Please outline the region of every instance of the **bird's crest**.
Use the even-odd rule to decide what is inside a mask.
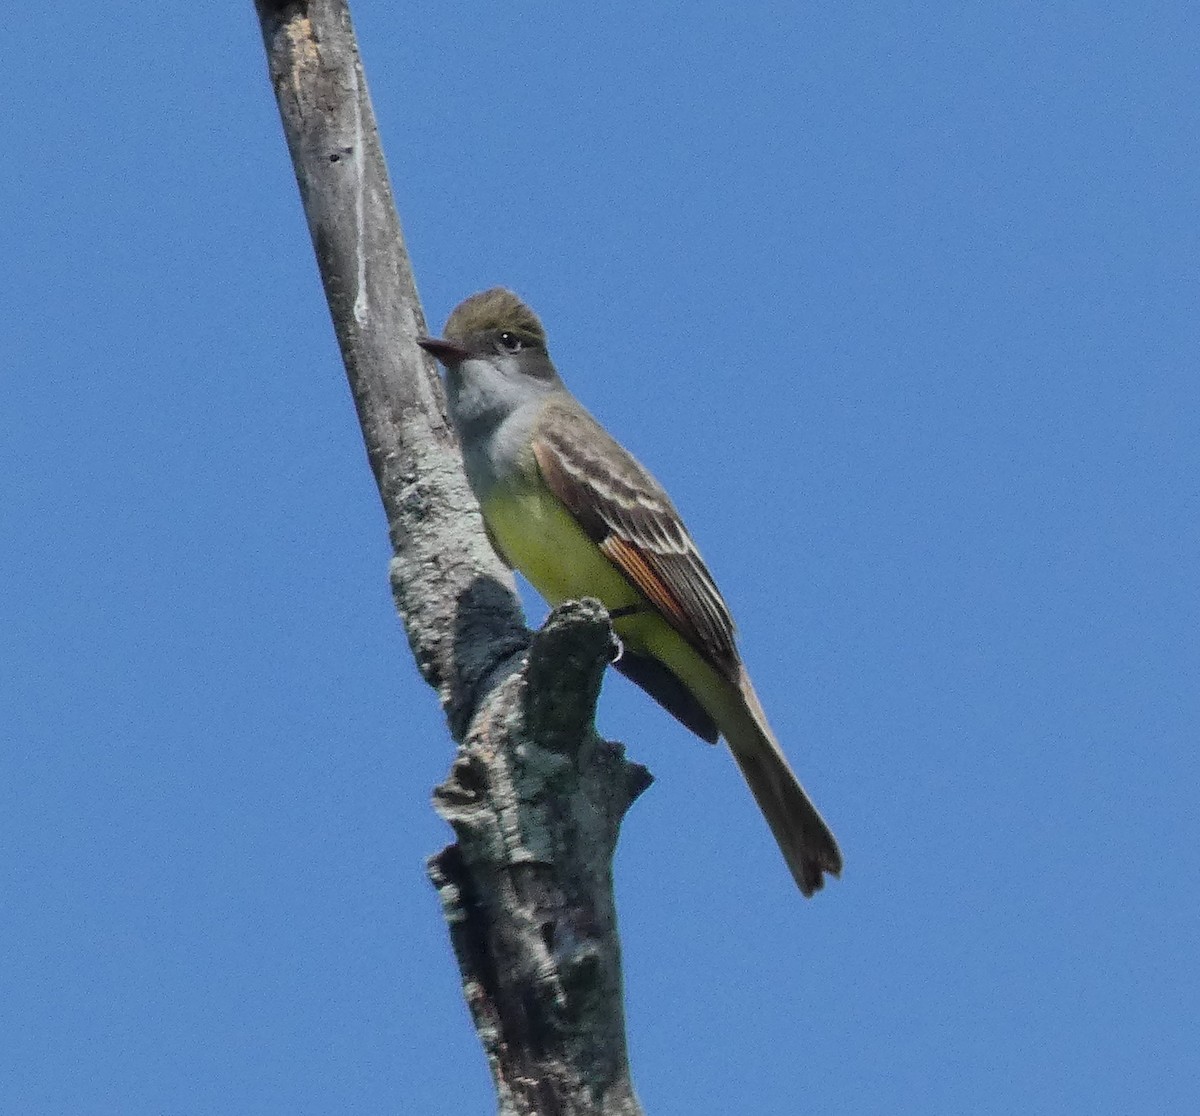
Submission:
[[[493,331],[520,333],[527,341],[544,348],[546,344],[545,331],[537,315],[515,294],[506,288],[496,287],[471,296],[463,301],[453,310],[444,327],[443,336],[449,340],[460,342],[472,335]]]

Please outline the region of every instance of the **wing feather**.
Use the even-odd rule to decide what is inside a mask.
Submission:
[[[740,663],[732,618],[717,586],[669,497],[658,482],[586,412],[565,401],[551,400],[536,424],[533,440],[534,454],[546,483],[605,554],[670,623],[713,667],[736,682]]]

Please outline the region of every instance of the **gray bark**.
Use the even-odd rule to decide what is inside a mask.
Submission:
[[[465,481],[435,368],[415,342],[425,324],[394,204],[345,0],[256,0],[272,81],[369,460],[385,508],[394,555],[390,572],[394,596],[419,670],[440,697],[458,752],[448,779],[435,793],[435,808],[453,827],[457,841],[431,860],[429,873],[440,895],[468,1002],[496,1083],[500,1113],[525,1116],[639,1115],[627,1063],[611,865],[621,818],[651,779],[646,769],[626,761],[619,746],[597,739],[592,722],[603,671],[614,651],[608,616],[596,602],[571,603],[556,609],[540,633],[529,636],[511,578],[486,541],[476,503]]]

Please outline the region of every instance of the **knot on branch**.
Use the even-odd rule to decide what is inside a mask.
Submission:
[[[607,611],[598,601],[586,599],[579,601],[568,601],[556,607],[533,638],[526,667],[526,719],[529,730],[544,746],[567,754],[588,738],[606,667],[613,661],[619,649]]]

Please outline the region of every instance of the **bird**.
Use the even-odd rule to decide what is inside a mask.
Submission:
[[[730,611],[680,514],[652,474],[613,438],[568,390],[550,358],[545,329],[535,312],[509,289],[497,286],[466,298],[451,312],[440,337],[421,336],[417,343],[445,367],[448,410],[460,443],[467,479],[480,505],[487,535],[502,561],[521,572],[552,606],[569,599],[596,598],[607,608],[622,649],[613,665],[695,734],[711,744],[723,737],[774,837],[798,888],[806,897],[823,887],[824,875],[840,876],[844,864],[836,839],[797,778],[773,732],[741,658]]]

